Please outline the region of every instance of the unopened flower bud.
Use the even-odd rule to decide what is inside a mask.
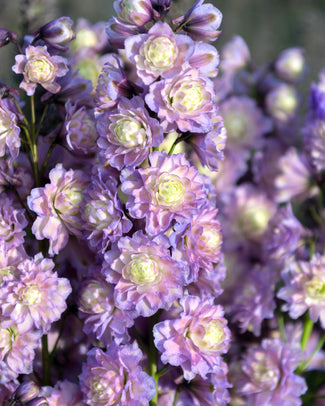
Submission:
[[[19,385],[15,392],[14,393],[13,398],[18,402],[24,403],[33,399],[39,394],[40,390],[38,386],[35,382],[31,381],[27,381]]]
[[[289,122],[293,118],[297,111],[299,103],[299,98],[296,89],[292,86],[282,83],[274,88],[266,97],[266,107],[268,112],[272,117],[280,122],[285,123]]]
[[[283,51],[279,56],[275,64],[275,69],[278,76],[283,80],[291,82],[295,82],[301,79],[306,70],[306,63],[302,48],[291,48]]]
[[[61,17],[47,23],[34,33],[39,38],[45,41],[55,47],[62,48],[61,46],[71,41],[75,38],[75,33],[73,27],[73,21],[68,17]]]
[[[49,406],[49,404],[45,397],[38,397],[34,399],[29,401],[30,402],[25,403],[24,406]]]
[[[0,48],[16,40],[17,36],[16,34],[12,32],[5,29],[0,28]]]

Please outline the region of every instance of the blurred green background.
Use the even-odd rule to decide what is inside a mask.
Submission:
[[[220,9],[223,14],[222,34],[215,44],[218,49],[235,34],[241,35],[248,44],[254,61],[259,64],[271,60],[283,49],[294,46],[305,47],[307,60],[310,67],[308,80],[316,80],[318,72],[325,66],[325,0],[206,0]],[[113,14],[113,1],[105,0],[0,0],[0,27],[9,29],[20,34],[26,27],[21,23],[27,17],[29,21],[29,32],[54,18],[64,15],[68,15],[75,21],[81,17],[87,18],[90,22],[107,21]],[[11,75],[11,67],[14,63],[14,48],[10,46],[0,49],[0,81],[8,82]],[[195,0],[175,0],[174,8],[179,16],[193,4]]]

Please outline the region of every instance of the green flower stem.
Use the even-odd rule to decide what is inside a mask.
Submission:
[[[305,320],[303,334],[302,333],[301,344],[301,350],[304,351],[306,350],[308,343],[309,339],[311,335],[314,324],[314,322],[312,321],[307,313]]]
[[[43,385],[46,386],[50,385],[50,356],[48,348],[48,336],[43,334],[42,339],[42,355],[43,375]]]
[[[287,342],[286,332],[285,331],[285,326],[283,313],[279,311],[277,315],[278,327],[280,332],[280,336],[283,341],[286,342]]]
[[[304,372],[307,368],[313,359],[316,354],[320,351],[323,346],[325,342],[325,333],[324,333],[318,342],[317,345],[310,356],[307,360],[307,361],[301,363],[297,368],[296,373],[300,374]]]
[[[176,406],[179,394],[178,390],[176,390],[173,403],[173,406]]]
[[[49,108],[49,104],[46,104],[44,108],[43,112],[37,127],[36,134],[36,138],[39,135],[40,131],[42,125]]]
[[[168,153],[169,156],[172,155],[175,149],[177,144],[183,141],[185,141],[189,138],[190,138],[192,134],[188,132],[187,132],[183,134],[175,140]]]

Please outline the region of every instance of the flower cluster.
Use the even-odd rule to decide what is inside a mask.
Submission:
[[[212,42],[218,38],[222,15],[214,5],[197,0],[189,10],[178,10],[170,0],[115,0],[115,17],[93,25],[83,18],[75,24],[69,17],[56,18],[20,39],[15,33],[0,28],[0,47],[8,45],[18,48],[12,69],[17,75],[17,89],[0,83],[0,403],[4,406],[149,406],[303,405],[323,387],[325,310],[325,211],[324,207],[325,179],[325,73],[312,85],[307,116],[301,121],[299,83],[305,78],[306,64],[302,48],[284,49],[273,62],[265,66],[254,65],[246,42],[237,35],[218,52]]]

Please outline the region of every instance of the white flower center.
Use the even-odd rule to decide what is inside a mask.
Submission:
[[[176,91],[173,95],[172,102],[173,107],[178,111],[182,113],[190,113],[195,112],[201,108],[204,102],[205,98],[205,94],[203,85],[200,81],[194,80],[192,81],[186,81],[179,86]]]
[[[28,78],[32,82],[36,82],[41,83],[50,81],[54,79],[56,75],[57,67],[45,56],[38,56],[27,61],[25,68]]]
[[[30,285],[24,290],[23,295],[23,299],[26,304],[31,305],[40,303],[42,298],[42,294],[39,288],[35,285]]]
[[[113,128],[114,133],[118,141],[125,147],[130,148],[138,146],[143,145],[147,137],[146,136],[145,128],[143,126],[140,122],[134,119],[130,118],[124,118],[117,121]]]
[[[201,325],[193,331],[190,332],[190,337],[194,344],[202,350],[208,351],[212,351],[217,350],[220,345],[225,339],[225,334],[223,328],[217,320],[211,320],[207,325],[203,326]]]
[[[176,206],[182,203],[184,199],[185,192],[185,188],[178,176],[166,174],[162,174],[159,178],[156,196],[159,204],[167,206]]]
[[[159,276],[159,270],[157,262],[150,258],[149,256],[141,254],[136,254],[129,264],[126,267],[123,272],[123,277],[130,280],[137,285],[149,285],[155,282]]]
[[[144,50],[146,59],[152,67],[162,70],[169,68],[173,66],[178,54],[178,50],[173,41],[167,37],[163,36],[157,36],[159,37],[149,38],[144,44]]]

